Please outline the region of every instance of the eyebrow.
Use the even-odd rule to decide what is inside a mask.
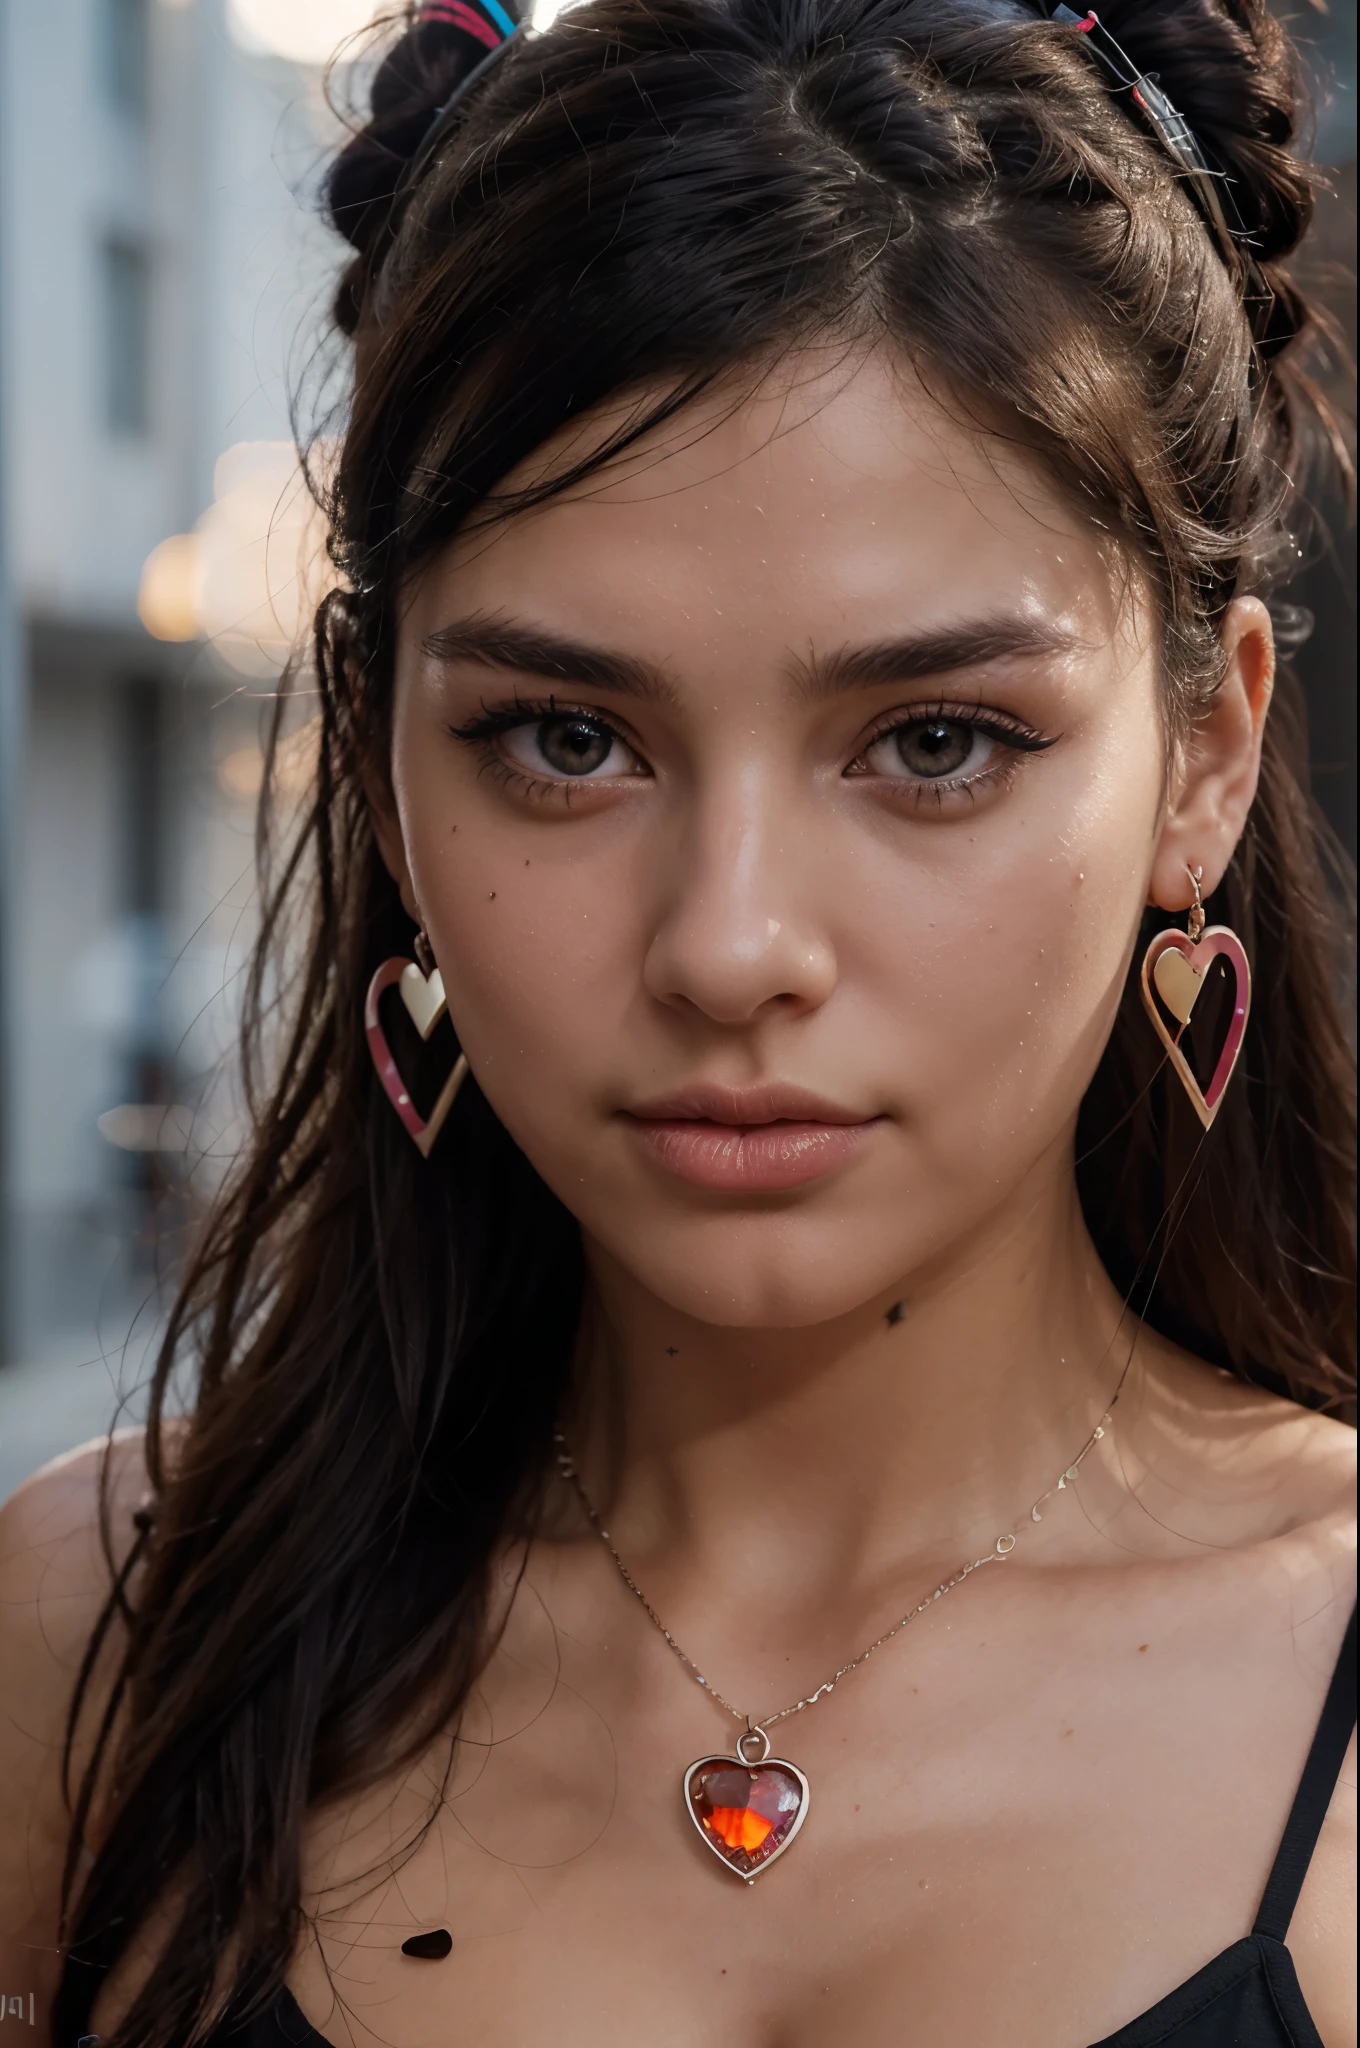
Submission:
[[[802,689],[815,701],[855,689],[914,682],[1020,657],[1069,652],[1078,644],[1072,634],[1054,624],[999,615],[884,640],[796,663],[794,673]],[[499,617],[472,616],[451,622],[424,638],[423,651],[437,662],[467,662],[655,701],[674,700],[673,683],[661,668],[640,658],[586,645],[542,628]]]
[[[595,688],[643,699],[668,700],[674,695],[672,683],[661,669],[639,658],[591,647],[543,629],[499,618],[473,617],[454,621],[426,637],[422,644],[425,653],[440,662],[462,661]]]
[[[1074,635],[1053,623],[998,615],[846,649],[799,664],[799,678],[808,695],[816,701],[852,689],[924,680],[1017,657],[1070,653],[1078,644]]]

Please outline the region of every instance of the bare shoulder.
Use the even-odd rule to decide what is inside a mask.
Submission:
[[[1338,1590],[1353,1595],[1356,1534],[1357,1434],[1355,1428],[1329,1415],[1311,1411],[1289,1401],[1241,1388],[1238,1392],[1252,1440],[1244,1461],[1247,1473],[1260,1477],[1262,1498],[1275,1534],[1310,1534],[1320,1546],[1320,1561],[1332,1556],[1338,1572]]]
[[[1357,1746],[1354,1726],[1287,1937],[1306,2000],[1326,2048],[1357,2048],[1357,1959],[1354,1935],[1357,1905]],[[1291,1518],[1289,1533],[1314,1561],[1317,1603],[1303,1626],[1314,1633],[1323,1663],[1355,1605],[1356,1432],[1326,1417],[1310,1416],[1303,1431],[1296,1430],[1296,1449],[1279,1466],[1283,1508]],[[1354,1654],[1347,1659],[1352,1683],[1350,1719],[1354,1718]]]
[[[1153,1336],[1143,1352],[1146,1369],[1132,1393],[1130,1421],[1148,1474],[1180,1498],[1186,1515],[1202,1514],[1204,1526],[1185,1533],[1238,1548],[1288,1537],[1316,1545],[1319,1565],[1334,1559],[1339,1594],[1353,1583],[1355,1538],[1356,1430],[1336,1418],[1249,1385]]]
[[[1336,1419],[1248,1386],[1168,1345],[1157,1344],[1144,1387],[1145,1501],[1192,1542],[1216,1553],[1220,1565],[1205,1582],[1213,1606],[1196,1616],[1207,1641],[1220,1632],[1249,1644],[1261,1690],[1276,1694],[1296,1751],[1290,1781],[1300,1768],[1339,1659],[1356,1596],[1356,1431]],[[1306,2002],[1326,2048],[1356,2048],[1356,1749],[1353,1731],[1286,1936]],[[1262,1756],[1263,1775],[1274,1771],[1275,1757]]]
[[[1233,1632],[1245,1625],[1258,1650],[1263,1683],[1278,1686],[1298,1735],[1300,1765],[1339,1660],[1356,1596],[1356,1431],[1335,1419],[1252,1388],[1168,1348],[1151,1375],[1148,1420],[1160,1445],[1151,1492],[1197,1542],[1222,1544],[1222,1561],[1234,1590],[1223,1603],[1222,1625]],[[1356,2048],[1356,1746],[1353,1728],[1287,1934],[1301,1988],[1326,2048]]]
[[[19,1644],[16,1632],[35,1631],[51,1653],[59,1648],[72,1627],[83,1636],[88,1615],[98,1607],[108,1589],[108,1562],[100,1536],[101,1489],[106,1489],[114,1539],[120,1518],[131,1528],[131,1515],[148,1489],[142,1430],[126,1430],[84,1444],[49,1463],[20,1486],[0,1510],[0,1623],[8,1643]]]
[[[5,1809],[0,1834],[0,1975],[8,1985],[23,1982],[41,2002],[50,1995],[56,1971],[55,1942],[58,1898],[69,1820],[61,1770],[67,1718],[82,1660],[111,1587],[112,1573],[134,1539],[133,1513],[148,1487],[141,1431],[125,1431],[74,1450],[33,1475],[0,1510],[0,1786]],[[107,1501],[110,1547],[107,1552],[101,1532],[101,1500]]]

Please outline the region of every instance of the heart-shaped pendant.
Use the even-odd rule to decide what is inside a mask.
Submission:
[[[749,1884],[790,1846],[806,1818],[810,1796],[808,1780],[795,1764],[769,1755],[769,1742],[762,1729],[751,1729],[738,1740],[739,1753],[748,1740],[759,1738],[764,1748],[757,1761],[747,1762],[744,1756],[705,1756],[690,1765],[684,1776],[684,1807],[702,1839],[724,1867]]]
[[[1230,928],[1214,925],[1203,930],[1197,941],[1173,928],[1156,935],[1149,946],[1142,962],[1141,983],[1144,1005],[1205,1130],[1211,1127],[1240,1053],[1250,1007],[1251,981],[1249,964],[1239,939]],[[1203,1091],[1179,1046],[1205,982],[1207,970],[1215,958],[1223,958],[1232,970],[1235,984],[1232,1013],[1210,1082]],[[1158,1004],[1158,997],[1180,1028],[1173,1034],[1167,1027]]]
[[[427,1159],[469,1069],[466,1057],[460,1053],[441,1089],[427,1119],[421,1117],[398,1070],[380,1021],[379,1002],[384,991],[397,984],[404,1004],[423,1040],[427,1040],[447,1008],[442,978],[436,968],[427,979],[415,962],[394,957],[381,964],[369,984],[365,1006],[365,1031],[370,1053],[385,1093],[422,1156]]]

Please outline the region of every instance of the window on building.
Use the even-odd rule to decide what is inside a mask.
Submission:
[[[109,103],[123,115],[139,121],[145,117],[148,100],[148,0],[98,0],[103,84]]]
[[[103,393],[105,425],[112,433],[138,435],[148,432],[150,407],[150,264],[145,248],[131,239],[114,236],[104,242],[101,253],[104,307],[103,330]]]

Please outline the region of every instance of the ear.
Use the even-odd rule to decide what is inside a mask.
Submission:
[[[376,843],[383,862],[398,888],[403,908],[419,928],[423,923],[413,890],[397,808],[391,786],[385,775],[378,775],[366,767],[362,772],[362,780]]]
[[[1202,893],[1206,897],[1219,886],[1242,832],[1256,792],[1264,731],[1275,676],[1275,649],[1270,614],[1258,598],[1233,599],[1225,612],[1221,633],[1224,662],[1223,678],[1181,748],[1149,882],[1149,902],[1168,911],[1186,910],[1194,899],[1189,870],[1203,867]]]

